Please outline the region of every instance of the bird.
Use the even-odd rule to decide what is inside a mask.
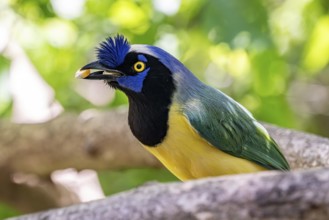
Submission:
[[[267,131],[252,115],[246,108],[221,91],[205,84],[201,81],[181,62],[163,49],[155,46],[143,44],[130,44],[124,35],[118,34],[107,38],[96,47],[96,60],[80,68],[76,73],[76,78],[94,80],[102,80],[113,89],[121,90],[128,98],[128,123],[132,133],[146,150],[152,154],[170,171],[178,178],[183,181],[207,177],[248,173],[252,173],[269,170],[289,171],[290,167],[285,157],[277,144]]]

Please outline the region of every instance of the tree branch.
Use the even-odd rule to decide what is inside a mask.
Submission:
[[[126,219],[135,220],[173,219],[177,220],[206,219],[274,219],[329,219],[329,198],[327,194],[329,190],[329,169],[317,169],[307,171],[296,171],[291,173],[269,172],[204,179],[182,183],[158,184],[142,187],[101,200],[48,211],[16,218],[11,220],[31,220],[42,219],[55,220],[59,219],[63,220],[86,219],[102,220],[107,219]]]
[[[329,167],[329,161],[328,157],[329,153],[329,139],[321,137],[315,135],[293,130],[279,127],[263,123],[268,130],[271,135],[276,141],[279,145],[283,151],[292,168],[292,169],[303,168],[325,167]]]

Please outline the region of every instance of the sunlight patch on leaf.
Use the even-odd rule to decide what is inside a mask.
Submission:
[[[77,35],[77,30],[73,23],[68,22],[64,20],[58,19],[49,19],[46,23],[44,27],[44,33],[47,40],[52,46],[60,48],[72,46],[76,41]]]
[[[114,3],[110,9],[108,13],[108,14],[110,18],[113,23],[124,28],[132,29],[130,30],[137,33],[142,33],[146,31],[149,27],[148,16],[147,17],[148,12],[143,8],[135,3],[131,1],[125,0],[119,0]]]
[[[181,4],[181,0],[165,0],[167,1],[159,0],[153,0],[153,5],[156,10],[170,16],[171,15],[173,15],[177,13],[179,9]]]
[[[274,41],[276,42],[281,53],[285,53],[291,49],[296,43],[304,40],[306,36],[305,29],[304,17],[302,16],[303,12],[307,6],[313,2],[313,0],[292,0],[288,1],[284,1],[278,8],[273,11],[270,15],[269,23],[274,36]]]
[[[68,0],[70,1],[64,0],[50,0],[51,4],[56,14],[60,17],[68,19],[73,19],[79,17],[82,13],[84,8],[85,0]]]
[[[313,73],[315,73],[325,67],[329,62],[329,16],[324,16],[323,18],[318,21],[311,36],[311,38],[305,54],[303,63],[305,67]]]

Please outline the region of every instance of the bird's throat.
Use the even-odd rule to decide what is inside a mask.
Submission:
[[[154,147],[162,142],[166,135],[167,134],[168,126],[169,111],[170,103],[146,103],[139,100],[135,100],[130,98],[129,101],[129,111],[128,120],[130,128],[135,137],[144,145]]]
[[[160,63],[153,65],[144,80],[142,89],[140,92],[136,92],[129,90],[123,90],[129,98],[129,112],[128,121],[132,132],[141,143],[146,146],[155,147],[163,141],[167,134],[168,126],[169,111],[175,91],[175,87],[173,77],[169,70]]]

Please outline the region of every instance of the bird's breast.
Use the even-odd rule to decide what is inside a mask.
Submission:
[[[216,148],[199,136],[177,105],[173,105],[170,109],[168,123],[168,131],[163,141],[155,147],[151,147],[143,145],[146,149],[159,159],[173,174],[182,180],[185,180],[213,176],[254,172],[264,170],[264,168],[250,161],[233,156],[222,151]]]

